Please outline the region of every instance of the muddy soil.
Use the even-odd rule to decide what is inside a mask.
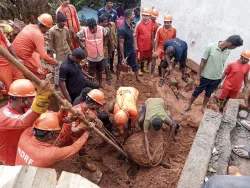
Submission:
[[[131,86],[137,88],[139,91],[139,97],[137,102],[137,106],[139,110],[146,100],[150,97],[162,97],[168,105],[169,109],[177,123],[181,125],[181,128],[175,137],[168,143],[163,160],[163,163],[171,165],[171,169],[160,166],[149,168],[140,168],[139,172],[135,178],[128,178],[127,171],[131,165],[128,162],[118,159],[118,153],[110,146],[106,146],[103,148],[98,148],[99,139],[97,139],[95,135],[88,141],[87,149],[90,162],[94,164],[102,171],[103,175],[99,185],[102,187],[113,188],[122,187],[157,187],[172,188],[176,187],[182,170],[196,134],[198,127],[203,115],[201,111],[201,107],[203,96],[200,96],[194,104],[191,111],[183,115],[179,114],[185,106],[191,96],[194,85],[191,84],[191,89],[186,89],[185,84],[181,79],[181,74],[178,68],[167,78],[175,78],[178,82],[177,87],[169,87],[167,79],[163,87],[158,87],[159,77],[157,75],[153,82],[150,79],[149,74],[145,74],[141,77],[142,83],[135,82],[134,73],[121,74],[121,86]],[[59,174],[63,171],[78,173],[87,178],[92,180],[96,173],[91,173],[85,170],[81,170],[77,155],[69,159],[60,162],[54,166]],[[105,112],[108,109],[109,101],[115,99],[117,87],[116,86],[116,77],[113,73],[112,85],[106,87],[104,91],[106,103],[104,107]],[[192,79],[195,79],[195,74],[190,70],[188,70]],[[181,97],[177,98],[176,88],[181,93]],[[213,102],[212,100],[209,106],[215,109]],[[125,138],[119,138],[121,142],[125,140]],[[168,132],[166,132],[166,137],[168,136]]]
[[[192,83],[187,86],[181,79],[181,73],[177,66],[170,76],[168,75],[163,87],[158,87],[159,78],[157,74],[155,80],[151,82],[149,74],[144,74],[141,78],[142,83],[136,82],[134,74],[132,72],[121,75],[121,86],[131,86],[137,88],[139,91],[139,97],[137,102],[137,106],[139,110],[146,100],[150,97],[161,97],[165,100],[172,115],[175,120],[181,127],[176,136],[168,143],[163,160],[163,163],[170,165],[171,169],[160,166],[149,168],[141,168],[135,178],[128,178],[127,171],[131,165],[126,161],[120,159],[117,152],[110,146],[106,145],[105,147],[101,148],[97,145],[101,142],[97,135],[94,135],[88,140],[87,149],[90,162],[96,165],[103,174],[99,186],[107,188],[130,187],[174,188],[176,187],[182,170],[196,134],[198,128],[203,115],[201,111],[201,107],[203,98],[203,94],[197,99],[192,107],[191,111],[181,115],[180,113],[187,103],[192,93],[194,87]],[[81,170],[81,167],[77,155],[53,165],[59,174],[63,171],[77,173],[91,180],[95,179],[96,173],[91,173],[85,170]],[[103,110],[107,111],[110,101],[114,100],[116,96],[116,76],[114,73],[113,76],[112,85],[107,85],[104,91],[106,103]],[[171,77],[177,79],[177,85],[176,87],[168,85],[168,79]],[[53,99],[50,109],[56,111],[59,107]],[[191,69],[187,69],[190,78],[194,80],[196,75]],[[211,99],[209,106],[209,108],[216,110],[218,109]],[[126,138],[126,134],[124,137],[118,138],[122,143]],[[1,102],[0,105],[3,106],[7,102]],[[166,132],[166,137],[168,136],[168,132]]]

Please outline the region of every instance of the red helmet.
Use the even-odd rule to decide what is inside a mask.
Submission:
[[[43,113],[45,114],[41,114],[39,118],[34,122],[33,127],[41,130],[50,131],[56,131],[61,129],[59,125],[59,121],[57,116],[53,113]]]
[[[44,26],[48,27],[52,27],[53,25],[53,20],[51,15],[46,13],[43,14],[42,14],[38,17],[38,21],[40,21]]]
[[[17,79],[19,80],[15,80],[10,86],[8,94],[11,96],[20,97],[27,97],[34,96],[36,95],[35,88],[31,81],[27,79]]]

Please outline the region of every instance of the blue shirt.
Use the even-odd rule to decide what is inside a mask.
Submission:
[[[109,11],[108,12],[104,6],[103,8],[99,9],[98,12],[98,17],[99,17],[105,13],[107,12],[111,14],[112,18],[111,19],[112,23],[113,21],[114,23],[117,18],[117,13],[113,8]]]
[[[140,20],[140,18],[135,17],[132,23],[132,27],[135,27],[136,25]]]
[[[132,28],[132,27],[127,24],[126,20],[124,20],[124,21],[120,27],[118,31],[118,38],[120,37],[124,38],[124,53],[125,59],[133,50],[134,52],[134,40],[133,36],[134,32]]]
[[[186,42],[182,40],[180,40],[179,38],[175,38],[171,40],[168,40],[168,41],[164,43],[164,52],[165,52],[168,46],[173,46],[175,50],[175,54],[171,57],[170,56],[170,60],[173,56],[174,57],[176,62],[179,62],[181,60],[182,56],[187,54],[188,47]]]

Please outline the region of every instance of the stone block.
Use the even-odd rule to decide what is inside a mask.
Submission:
[[[186,66],[192,70],[193,71],[197,73],[198,73],[199,67],[199,65],[192,60],[190,59],[189,58],[187,62],[186,60]]]
[[[208,165],[211,157],[215,139],[216,138],[216,134],[219,128],[221,121],[221,114],[215,112],[211,110],[207,110],[205,113],[203,118],[201,122],[191,149],[183,169],[178,183],[177,188],[200,188],[202,185],[207,172]]]
[[[174,77],[170,77],[168,80],[168,83],[171,87],[171,85],[176,86],[177,85],[177,81]]]

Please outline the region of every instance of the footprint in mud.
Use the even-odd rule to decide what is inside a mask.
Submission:
[[[140,166],[136,164],[132,164],[134,165],[131,165],[127,171],[127,173],[128,177],[132,179],[136,179],[138,173],[140,169]]]

